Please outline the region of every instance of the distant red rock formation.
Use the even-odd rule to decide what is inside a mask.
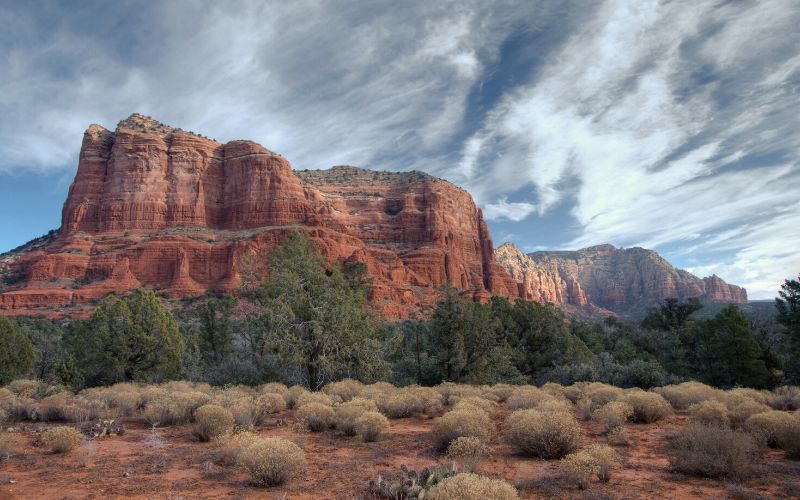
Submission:
[[[287,160],[251,141],[235,141],[224,144],[167,126],[135,113],[111,131],[92,124],[84,134],[77,173],[63,208],[61,229],[53,240],[4,257],[0,270],[16,278],[0,292],[0,308],[7,314],[35,314],[81,308],[112,292],[123,292],[139,286],[155,287],[174,297],[194,296],[210,291],[234,291],[239,285],[243,262],[250,256],[267,261],[269,254],[292,231],[305,230],[330,260],[364,262],[372,279],[370,294],[373,305],[389,317],[400,317],[436,302],[436,290],[447,282],[478,300],[494,294],[517,297],[518,285],[495,261],[492,242],[481,212],[467,192],[447,182],[419,172],[395,173],[377,172],[350,167],[335,167],[329,170],[293,172]]]
[[[705,301],[747,303],[746,289],[728,284],[716,276],[701,279],[684,270],[676,269],[654,251],[636,247],[627,249],[617,248],[611,245],[600,245],[576,251],[535,252],[527,255],[508,242],[496,250],[497,260],[520,285],[519,294],[524,298],[551,303],[591,315],[640,309],[658,304],[669,298],[686,299],[692,297],[698,297]]]

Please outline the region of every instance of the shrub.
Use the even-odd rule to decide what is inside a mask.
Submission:
[[[749,417],[744,424],[744,429],[752,435],[760,443],[773,447],[778,446],[778,436],[782,434],[783,430],[786,428],[800,423],[797,418],[788,413],[781,411],[773,410],[768,412],[758,413]]]
[[[497,397],[497,402],[501,403],[506,401],[511,395],[515,388],[514,386],[507,384],[501,383],[486,387],[485,391],[494,395]]]
[[[488,441],[492,435],[493,425],[490,418],[485,412],[472,408],[467,409],[453,410],[436,419],[431,430],[431,435],[435,448],[440,451],[447,449],[450,443],[458,437],[467,436],[475,437],[484,441]]]
[[[447,457],[453,460],[461,463],[470,470],[474,470],[476,464],[482,459],[488,456],[490,452],[489,448],[485,442],[478,438],[470,436],[463,436],[457,438],[451,442],[447,449]]]
[[[595,407],[591,399],[587,398],[582,398],[577,401],[575,405],[576,409],[576,416],[581,420],[585,421],[590,420],[595,409]]]
[[[378,402],[379,410],[385,415],[390,418],[404,418],[413,416],[425,410],[425,402],[421,396],[408,389],[400,389],[392,392]]]
[[[585,396],[592,400],[593,407],[597,408],[616,400],[624,394],[623,389],[598,382],[593,382],[584,387],[584,392]]]
[[[795,410],[800,409],[800,387],[794,386],[782,386],[775,389],[772,397],[769,403],[774,409],[783,410]]]
[[[311,402],[298,407],[295,413],[295,419],[299,422],[304,422],[308,429],[314,432],[320,432],[329,428],[333,425],[335,416],[333,408],[331,406],[316,402]]]
[[[615,429],[624,425],[628,419],[632,417],[634,413],[634,409],[629,403],[621,401],[613,401],[600,407],[592,413],[592,420],[598,423],[602,426],[604,435]]]
[[[777,443],[780,448],[784,450],[789,458],[800,458],[800,420],[797,420],[798,416],[794,416],[795,420],[793,424],[782,427],[778,430],[777,437]]]
[[[732,425],[737,428],[743,427],[746,421],[752,416],[758,414],[772,411],[771,407],[751,399],[746,399],[742,401],[728,406],[729,410],[728,414]]]
[[[283,397],[287,395],[289,391],[288,387],[282,383],[273,382],[264,384],[259,387],[259,392],[262,394],[268,394],[273,393],[281,395]]]
[[[339,381],[326,384],[321,390],[326,394],[338,397],[341,401],[346,402],[360,395],[360,394],[364,387],[364,384],[356,380],[350,379],[344,379]]]
[[[241,449],[237,458],[237,464],[249,473],[253,482],[258,485],[272,486],[284,484],[298,474],[301,468],[305,466],[305,455],[302,449],[294,443],[285,439],[277,438],[263,438],[258,439]]]
[[[185,411],[181,408],[172,400],[168,396],[163,398],[150,401],[144,409],[143,416],[147,422],[154,426],[160,425],[165,426],[178,424],[187,421]]]
[[[294,385],[288,389],[284,397],[285,397],[288,408],[294,408],[296,404],[298,399],[301,395],[309,393],[308,389],[302,386],[298,385]]]
[[[33,398],[39,391],[41,384],[38,380],[18,379],[7,384],[6,388],[8,389],[18,396],[25,398]]]
[[[283,396],[277,393],[265,393],[255,399],[255,408],[257,416],[257,422],[261,423],[266,415],[270,415],[283,411],[288,407]]]
[[[254,402],[251,398],[247,397],[234,401],[227,406],[227,408],[233,416],[235,425],[242,429],[252,429],[258,422],[259,418],[259,414]]]
[[[462,398],[454,405],[453,410],[462,409],[477,408],[483,411],[490,416],[494,415],[497,409],[497,404],[494,402],[480,397],[470,396],[468,397]]]
[[[506,437],[510,443],[516,446],[524,453],[531,456],[549,459],[560,458],[574,451],[581,443],[581,429],[579,423],[571,414],[559,412],[544,412],[536,410],[517,410],[506,418],[505,429]]]
[[[425,498],[431,500],[482,500],[486,499],[501,500],[511,500],[519,498],[516,489],[511,485],[501,480],[494,479],[470,473],[461,473],[445,479],[431,488]]]
[[[72,402],[71,394],[64,392],[55,394],[42,399],[38,406],[38,414],[40,419],[44,421],[64,421],[68,420],[69,408]]]
[[[551,395],[533,386],[521,386],[513,391],[508,397],[506,401],[506,406],[509,410],[528,409],[536,407],[541,402],[545,400],[549,400],[553,398]]]
[[[202,441],[206,441],[223,436],[232,432],[235,424],[234,415],[228,409],[215,405],[204,405],[195,411],[195,435]]]
[[[356,434],[355,424],[357,419],[366,412],[377,412],[377,406],[374,401],[360,398],[354,398],[349,401],[342,404],[334,408],[335,418],[335,427],[344,433],[345,435],[352,436]]]
[[[658,421],[666,417],[672,412],[672,408],[669,402],[657,393],[634,390],[626,393],[620,400],[632,405],[633,410],[632,421],[642,423],[650,423]]]
[[[566,478],[580,488],[585,490],[590,485],[592,477],[596,476],[600,482],[609,482],[612,468],[619,464],[619,459],[617,453],[607,445],[591,445],[588,449],[569,454],[559,462],[559,467]]]
[[[6,410],[1,407],[0,408],[0,426],[4,425],[8,419],[8,414]]]
[[[53,453],[63,453],[71,450],[81,441],[82,435],[77,429],[67,426],[58,426],[49,429],[44,432],[42,436],[42,445]]]
[[[670,385],[653,389],[653,391],[663,396],[676,409],[685,409],[694,404],[708,400],[721,395],[722,391],[698,382],[686,382],[676,385]]]
[[[220,458],[227,463],[235,463],[241,450],[259,439],[258,435],[249,431],[245,431],[223,436],[217,438],[221,445],[220,454]]]
[[[389,421],[385,416],[378,412],[374,411],[368,411],[357,418],[354,424],[355,433],[365,442],[369,442],[376,441],[384,430],[390,427]]]
[[[754,445],[753,439],[747,434],[713,425],[706,425],[699,423],[691,423],[671,437],[668,449],[668,457],[672,467],[681,472],[708,477],[744,477],[750,472],[752,465]]]
[[[726,405],[720,401],[712,400],[709,400],[694,404],[689,407],[689,412],[694,421],[706,425],[712,425],[720,427],[729,427],[731,423],[729,412]]]
[[[607,438],[608,443],[612,445],[621,446],[625,446],[630,445],[631,441],[627,430],[624,426],[620,426],[608,433]]]
[[[456,384],[449,382],[445,382],[433,388],[441,395],[444,404],[450,406],[456,404],[460,399],[471,396],[480,396],[481,392],[481,389],[477,387],[469,385]]]
[[[737,388],[727,391],[726,396],[731,398],[740,399],[748,399],[766,405],[770,405],[775,398],[775,395],[768,391],[749,388]]]
[[[333,403],[331,397],[326,394],[322,393],[316,393],[306,392],[299,395],[296,400],[294,404],[294,408],[300,408],[305,405],[313,403],[320,404],[328,406],[332,406]]]

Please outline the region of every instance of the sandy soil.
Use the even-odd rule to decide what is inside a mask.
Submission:
[[[41,432],[51,424],[25,423],[16,424],[11,457],[0,463],[0,499],[74,498],[180,499],[199,498],[336,499],[369,498],[367,486],[370,479],[395,474],[403,464],[418,470],[429,465],[450,463],[431,450],[427,437],[432,421],[418,418],[392,420],[392,428],[376,443],[363,443],[354,437],[346,437],[334,430],[316,434],[298,434],[292,430],[292,411],[287,411],[257,430],[260,435],[287,437],[305,449],[308,464],[304,473],[285,487],[261,488],[248,484],[248,476],[222,461],[216,444],[195,442],[190,426],[156,429],[156,436],[167,443],[163,448],[150,444],[151,430],[144,422],[132,419],[125,422],[127,430],[124,435],[99,439],[63,455],[52,455],[37,446]],[[675,415],[660,423],[628,425],[631,445],[615,447],[624,461],[607,484],[594,483],[589,490],[582,491],[564,484],[559,478],[556,462],[519,457],[512,447],[497,439],[492,444],[492,456],[477,466],[477,473],[503,478],[517,486],[523,498],[651,498],[674,499],[697,498],[800,498],[800,462],[787,460],[779,450],[762,451],[755,475],[747,482],[737,483],[683,476],[672,472],[663,451],[667,436],[686,423],[686,415]],[[585,423],[585,445],[606,440],[595,425]],[[498,427],[504,416],[502,412],[497,417]]]

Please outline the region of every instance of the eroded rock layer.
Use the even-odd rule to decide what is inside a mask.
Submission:
[[[446,282],[480,300],[494,294],[517,296],[518,284],[495,262],[492,242],[481,212],[468,194],[450,183],[419,172],[398,173],[376,172],[349,167],[335,167],[329,170],[293,172],[287,160],[251,141],[234,141],[224,144],[165,125],[142,115],[131,115],[112,132],[94,124],[84,134],[77,173],[63,209],[61,229],[53,240],[4,256],[1,270],[6,279],[0,294],[0,308],[7,314],[54,313],[84,307],[111,292],[123,292],[139,286],[154,287],[175,298],[197,295],[210,291],[235,291],[245,260],[267,261],[270,252],[292,231],[305,230],[330,260],[363,262],[372,278],[371,302],[389,317],[403,316],[436,302],[436,290]]]
[[[554,251],[525,254],[508,242],[496,250],[497,260],[520,285],[519,294],[525,298],[573,307],[582,312],[591,313],[640,311],[645,308],[662,303],[667,298],[683,299],[697,297],[710,302],[747,303],[747,294],[743,288],[728,284],[716,276],[700,278],[686,271],[675,268],[654,251],[636,247],[625,249],[606,244],[575,251]]]

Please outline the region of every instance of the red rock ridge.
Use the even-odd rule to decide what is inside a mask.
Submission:
[[[468,193],[445,181],[419,172],[394,173],[339,167],[324,171],[293,172],[285,158],[251,141],[232,141],[224,145],[194,134],[171,128],[139,114],[122,121],[113,133],[94,124],[84,134],[77,173],[62,211],[62,226],[55,241],[4,258],[5,274],[19,277],[0,291],[0,309],[6,314],[47,313],[82,308],[111,292],[123,292],[138,286],[153,287],[172,297],[186,297],[213,291],[235,291],[243,263],[250,255],[263,262],[290,231],[305,230],[330,260],[365,262],[372,278],[371,297],[373,305],[389,317],[401,317],[435,303],[438,288],[448,282],[478,300],[494,294],[517,296],[518,284],[495,262],[492,242],[481,212]]]
[[[527,298],[552,302],[559,305],[572,305],[580,310],[590,305],[602,309],[618,312],[637,310],[660,303],[669,298],[683,299],[697,297],[710,302],[724,302],[747,303],[746,290],[737,286],[728,284],[716,276],[701,279],[684,270],[676,269],[654,251],[640,248],[619,249],[609,245],[600,245],[576,251],[556,251],[525,254],[511,244],[506,244],[497,249],[496,256],[498,262],[521,284],[520,295]]]

